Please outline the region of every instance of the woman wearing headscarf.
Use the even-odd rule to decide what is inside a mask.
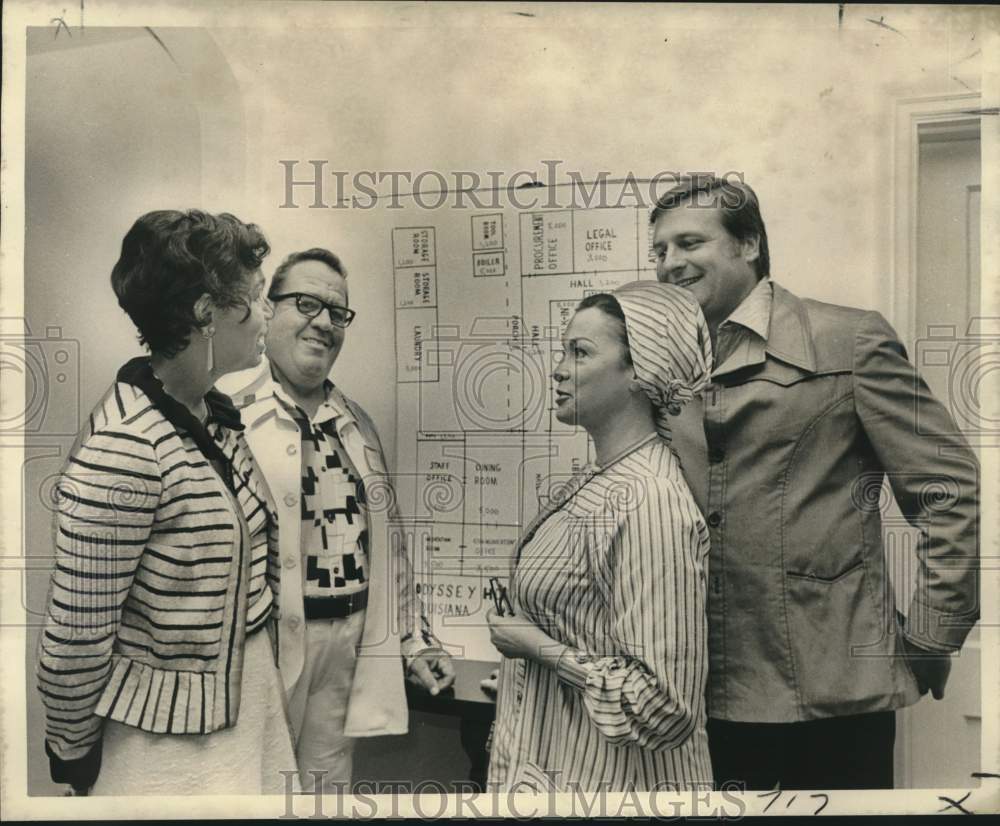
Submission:
[[[711,788],[712,775],[705,731],[704,687],[707,676],[706,574],[709,534],[670,446],[670,418],[707,383],[711,352],[709,333],[699,306],[683,289],[640,280],[609,294],[588,295],[579,305],[564,334],[564,353],[554,372],[557,420],[585,428],[594,443],[596,463],[581,470],[564,489],[548,499],[519,541],[509,584],[513,614],[488,613],[492,640],[502,655],[488,783],[500,788],[643,790]]]
[[[141,215],[126,235],[110,280],[119,303],[134,322],[151,355],[127,361],[84,425],[59,479],[55,532],[55,563],[39,647],[38,685],[46,712],[45,746],[53,780],[70,784],[76,794],[157,794],[280,793],[296,765],[267,627],[274,597],[266,574],[274,523],[266,489],[246,446],[239,415],[227,397],[212,388],[219,376],[260,363],[270,313],[260,266],[270,247],[259,229],[228,214],[165,210]]]

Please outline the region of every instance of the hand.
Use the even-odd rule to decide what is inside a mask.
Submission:
[[[493,669],[488,677],[480,681],[480,686],[483,691],[494,696],[498,693],[498,685],[499,669]]]
[[[505,657],[516,659],[527,658],[543,664],[548,664],[546,654],[562,647],[551,637],[522,616],[501,616],[492,608],[485,614],[490,630],[491,642]]]
[[[455,676],[454,669],[450,655],[441,649],[428,649],[417,654],[414,658],[408,670],[407,677],[411,682],[427,690],[431,695],[435,696],[449,687],[454,683]]]
[[[930,690],[935,700],[943,699],[945,692],[945,687],[950,673],[951,665],[950,654],[944,654],[924,649],[914,644],[904,637],[903,641],[905,654],[908,664],[916,678],[919,690],[923,694]]]

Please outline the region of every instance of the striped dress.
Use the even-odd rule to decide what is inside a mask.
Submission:
[[[577,489],[558,510],[541,514],[524,537],[510,584],[516,613],[570,648],[555,671],[525,659],[503,659],[489,773],[490,787],[599,790],[711,788],[712,776],[705,731],[704,691],[707,677],[706,564],[709,545],[707,528],[667,443],[654,436],[597,474],[580,476]]]
[[[241,434],[238,415],[222,394],[208,394],[210,417],[199,446],[190,432],[177,425],[178,405],[150,382],[149,364],[136,359],[120,371],[119,379],[93,411],[69,457],[58,486],[59,504],[55,528],[55,566],[51,580],[47,614],[39,645],[38,685],[46,712],[46,744],[56,780],[92,779],[106,718],[151,733],[204,734],[233,726],[238,718],[245,639],[265,625],[272,609],[272,592],[267,579],[269,549],[276,541],[265,489]],[[221,467],[232,468],[221,477],[202,451],[208,439],[215,444]]]

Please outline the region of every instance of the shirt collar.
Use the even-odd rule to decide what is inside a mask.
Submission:
[[[764,277],[751,291],[719,327],[713,350],[714,365],[712,375],[716,377],[735,372],[764,362],[770,323],[772,297],[771,284]]]
[[[271,391],[274,397],[279,403],[278,407],[293,415],[293,411],[315,424],[342,419],[342,424],[353,420],[344,401],[343,396],[330,379],[325,379],[323,384],[325,399],[319,407],[315,416],[310,420],[305,411],[293,400],[271,371]]]
[[[765,343],[768,339],[773,295],[772,285],[769,278],[765,276],[759,280],[757,284],[745,298],[720,325],[720,330],[731,325],[738,325],[751,331],[761,338]]]
[[[727,320],[739,325],[745,329],[753,329],[756,341],[767,355],[808,372],[815,372],[817,363],[808,314],[802,301],[780,285],[768,279],[761,279],[769,281],[766,289],[760,283]],[[712,374],[716,376],[730,371],[729,359]],[[761,323],[761,312],[766,304],[766,324]],[[766,299],[753,293],[767,289]],[[749,320],[741,312],[744,308],[748,309]],[[746,365],[735,364],[733,370]],[[746,324],[747,319],[752,323],[753,328]],[[763,362],[763,354],[759,360]]]

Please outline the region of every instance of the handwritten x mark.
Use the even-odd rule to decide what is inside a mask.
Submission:
[[[956,801],[944,796],[939,796],[939,799],[949,804],[938,811],[943,812],[951,808],[956,808],[965,814],[973,815],[973,812],[967,810],[960,805],[966,801],[971,794],[971,791],[966,793],[960,800]]]

